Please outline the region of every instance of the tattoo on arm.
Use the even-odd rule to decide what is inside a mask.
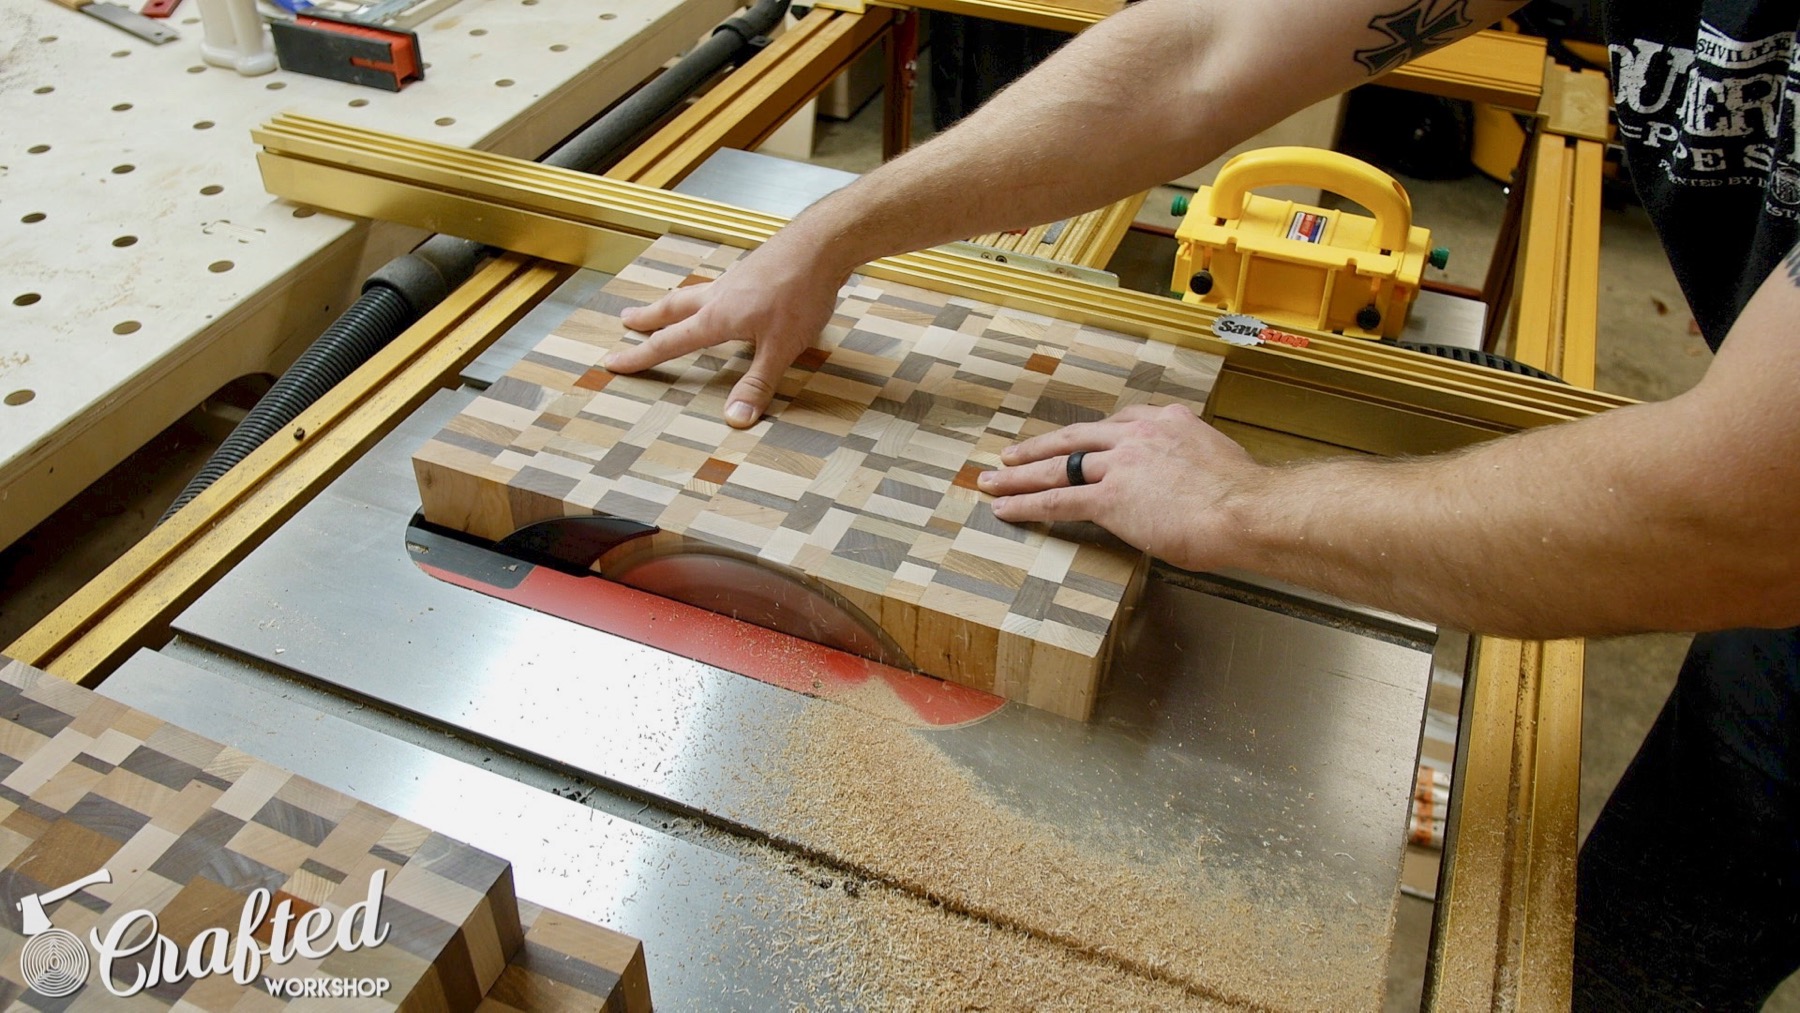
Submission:
[[[1417,0],[1405,8],[1377,16],[1369,22],[1369,29],[1385,34],[1387,41],[1380,45],[1356,51],[1354,57],[1372,76],[1376,76],[1444,44],[1472,23],[1467,15],[1468,0]]]
[[[1783,264],[1788,280],[1796,286],[1800,288],[1800,244],[1796,246],[1785,258]]]

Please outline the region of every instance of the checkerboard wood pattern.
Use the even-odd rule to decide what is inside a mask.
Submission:
[[[610,349],[643,338],[623,328],[620,313],[682,286],[717,277],[741,251],[673,235],[656,243],[416,453],[414,460],[425,516],[434,523],[495,541],[532,522],[568,515],[603,513],[658,527],[656,538],[731,550],[815,579],[861,608],[927,673],[1080,719],[1090,714],[1118,618],[1141,586],[1145,557],[1092,526],[1024,527],[998,522],[975,481],[1012,442],[1139,403],[1203,405],[1221,361],[1217,356],[906,286],[852,277],[821,341],[786,372],[769,415],[750,430],[734,431],[721,421],[727,394],[749,364],[747,350],[705,350],[636,376],[613,375],[597,365]]]
[[[488,996],[585,996],[583,1009],[648,1009],[648,985],[637,941],[527,904],[523,920],[507,861],[7,658],[0,657],[0,891],[6,914],[0,921],[0,1002],[46,1008],[107,1003],[97,960],[83,989],[68,999],[47,999],[29,988],[19,958],[28,941],[20,901],[106,869],[111,879],[44,906],[53,926],[84,940],[97,927],[102,937],[128,911],[150,910],[161,933],[183,948],[209,928],[236,934],[250,892],[267,888],[273,902],[290,901],[296,919],[320,907],[330,911],[333,932],[348,907],[368,898],[373,874],[386,873],[379,920],[389,928],[382,945],[262,968],[271,977],[387,978],[386,995],[353,1000],[362,1009],[475,1010]],[[288,1000],[318,1006],[347,1000],[277,999],[257,979],[247,986],[217,974],[152,985],[138,1002],[199,1010],[280,1009]],[[149,950],[114,966],[113,979],[122,988],[148,969]],[[252,935],[267,949],[274,926],[266,916]]]

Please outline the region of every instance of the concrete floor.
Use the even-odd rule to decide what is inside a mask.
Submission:
[[[171,428],[25,539],[0,553],[0,646],[14,639],[144,534],[222,433],[213,413],[196,412]],[[1645,216],[1634,208],[1605,214],[1600,300],[1599,387],[1643,400],[1665,399],[1696,383],[1710,361]],[[1663,702],[1689,638],[1681,635],[1658,635],[1591,642],[1588,649],[1583,720],[1581,829],[1584,836]],[[1434,240],[1454,250],[1446,281],[1475,287],[1480,284],[1505,196],[1495,183],[1473,176],[1444,184],[1407,181],[1418,221],[1434,231]],[[1390,1010],[1417,1008],[1430,920],[1430,904],[1403,897],[1399,935],[1390,975]],[[854,171],[866,171],[879,162],[879,101],[846,123],[822,122],[815,144],[815,161]],[[1766,1008],[1777,1011],[1800,1011],[1800,989],[1791,980]],[[914,138],[928,135],[928,96],[920,95]],[[1167,199],[1152,198],[1149,208],[1167,208]]]

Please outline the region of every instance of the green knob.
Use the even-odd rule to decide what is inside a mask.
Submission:
[[[1177,194],[1173,199],[1171,205],[1171,213],[1178,217],[1186,215],[1190,205],[1190,196],[1186,194]]]
[[[1433,267],[1439,269],[1444,269],[1447,265],[1450,255],[1449,249],[1445,247],[1438,247],[1431,250],[1428,259],[1428,263]]]

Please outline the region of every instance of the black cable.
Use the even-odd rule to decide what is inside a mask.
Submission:
[[[311,405],[404,328],[412,317],[406,300],[390,287],[377,284],[367,289],[288,369],[233,430],[158,521],[160,525]]]

